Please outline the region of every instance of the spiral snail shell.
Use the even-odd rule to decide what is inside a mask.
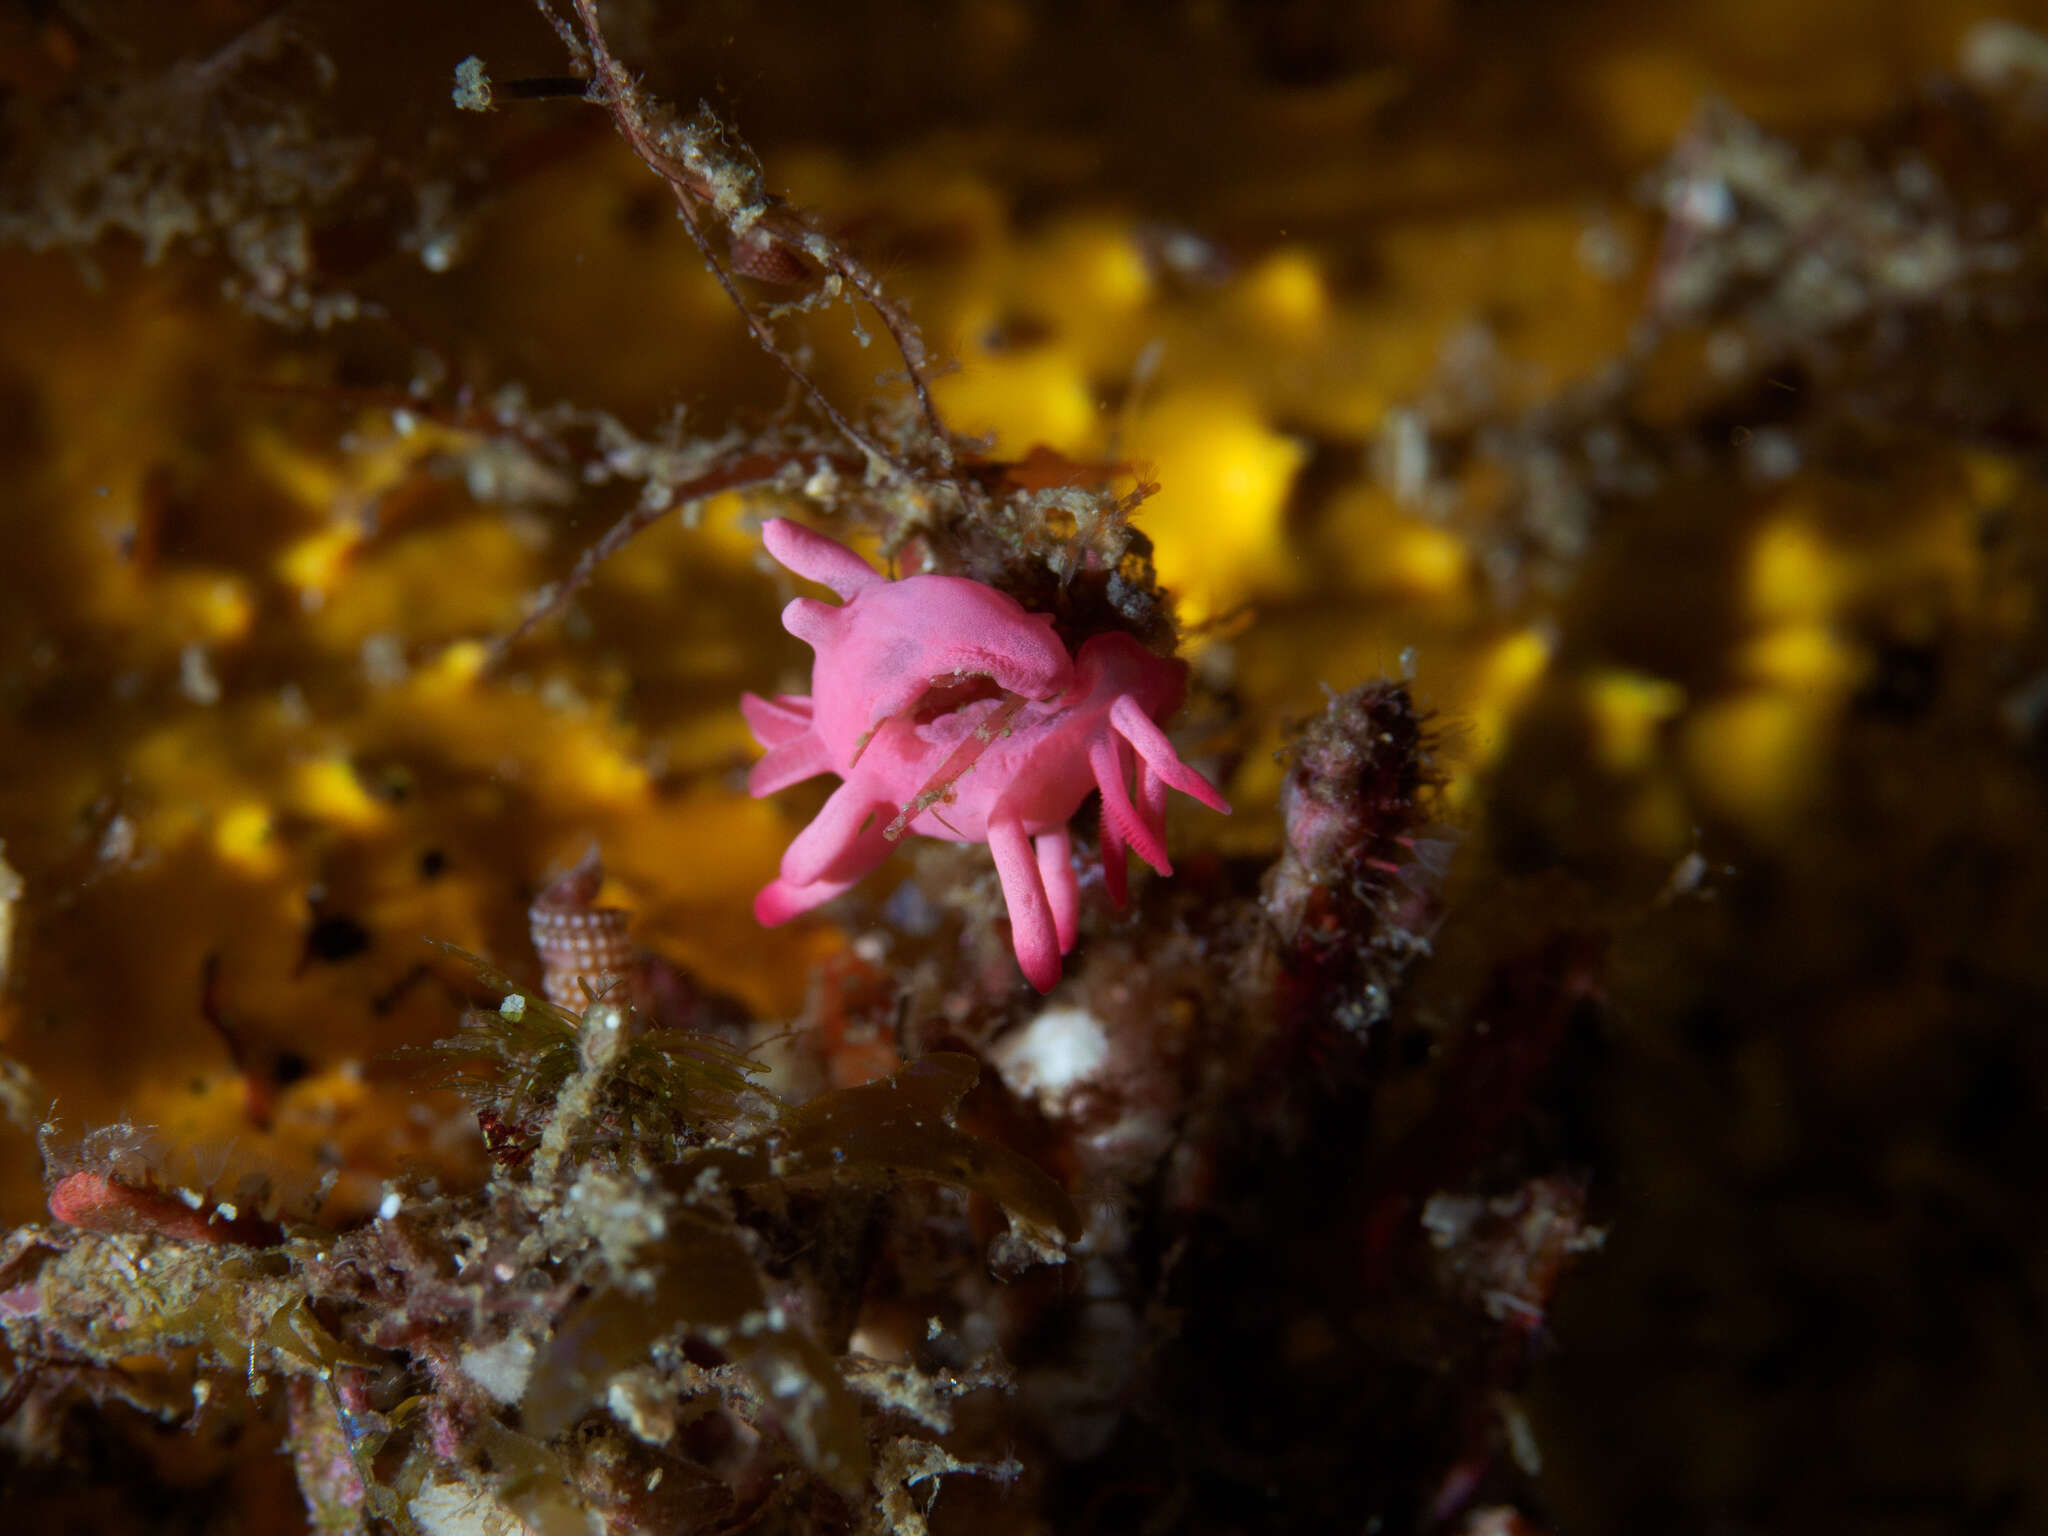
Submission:
[[[628,914],[623,909],[594,905],[604,877],[598,851],[594,848],[575,866],[552,882],[531,903],[528,914],[532,943],[543,968],[543,992],[556,1005],[579,1015],[596,998],[620,983],[628,974],[635,956],[628,934]]]

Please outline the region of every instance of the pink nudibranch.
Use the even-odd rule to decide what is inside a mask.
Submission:
[[[779,877],[758,894],[754,913],[763,924],[777,925],[846,891],[882,862],[901,831],[991,846],[1010,917],[1013,947],[1025,977],[1041,992],[1051,990],[1078,935],[1080,893],[1067,823],[1091,790],[1101,790],[1104,883],[1119,908],[1125,897],[1127,848],[1163,875],[1172,873],[1163,838],[1167,790],[1176,789],[1227,815],[1229,804],[1204,777],[1181,761],[1162,728],[1183,701],[1187,668],[1119,632],[1092,636],[1070,659],[1047,615],[1030,613],[1004,592],[967,578],[926,574],[889,581],[847,547],[787,519],[774,519],[762,530],[768,551],[790,571],[832,588],[841,605],[798,597],[784,610],[783,625],[815,651],[812,695],[744,696],[744,716],[766,754],[751,771],[750,790],[758,798],[824,772],[843,781],[784,853]]]

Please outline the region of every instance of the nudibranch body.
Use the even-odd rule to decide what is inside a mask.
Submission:
[[[779,924],[844,892],[880,864],[902,832],[989,845],[997,865],[1021,969],[1040,992],[1052,988],[1077,937],[1080,898],[1067,823],[1091,790],[1101,790],[1105,883],[1119,907],[1124,897],[1126,848],[1163,874],[1171,873],[1163,838],[1166,791],[1176,788],[1223,813],[1230,807],[1206,779],[1180,761],[1162,728],[1184,697],[1186,667],[1117,632],[1090,637],[1070,659],[1046,615],[1029,613],[1003,592],[966,578],[922,574],[890,582],[843,545],[779,518],[763,529],[768,550],[791,571],[824,583],[845,599],[840,607],[801,597],[785,608],[784,626],[814,649],[813,693],[742,700],[749,726],[768,753],[754,768],[749,787],[757,798],[826,771],[844,781],[784,853],[779,878],[760,892],[754,910],[763,924]]]

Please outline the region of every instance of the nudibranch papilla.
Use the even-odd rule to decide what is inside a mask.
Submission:
[[[742,711],[766,754],[751,771],[749,790],[758,798],[827,771],[843,781],[784,853],[778,878],[758,893],[754,913],[763,924],[777,925],[844,892],[879,865],[903,831],[991,847],[1011,921],[1013,946],[1024,975],[1040,992],[1051,990],[1077,937],[1080,899],[1068,823],[1091,789],[1101,792],[1104,883],[1118,907],[1124,902],[1127,848],[1163,875],[1172,873],[1163,838],[1167,790],[1176,789],[1227,815],[1229,804],[1204,777],[1181,761],[1163,730],[1185,695],[1186,667],[1115,631],[1089,637],[1071,658],[1047,615],[1030,613],[1006,593],[967,578],[924,573],[890,581],[848,547],[788,519],[774,519],[762,531],[769,553],[790,571],[833,589],[840,605],[799,596],[784,609],[783,624],[815,652],[811,695],[744,696]]]

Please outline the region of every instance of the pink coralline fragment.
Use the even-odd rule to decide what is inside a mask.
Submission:
[[[27,1318],[39,1315],[41,1308],[41,1298],[39,1286],[34,1282],[28,1282],[0,1293],[0,1314],[17,1318]]]
[[[62,1178],[50,1189],[47,1204],[52,1217],[66,1225],[99,1232],[150,1232],[184,1241],[268,1246],[283,1240],[278,1223],[254,1211],[243,1212],[192,1191],[188,1198],[172,1191],[126,1184],[97,1171],[78,1170]]]
[[[845,546],[780,518],[764,528],[766,547],[787,569],[828,585],[845,600],[839,607],[799,597],[784,612],[784,626],[814,649],[813,694],[742,699],[748,723],[767,754],[754,768],[749,787],[757,798],[821,773],[834,772],[843,782],[785,852],[779,878],[759,892],[754,911],[763,924],[777,925],[844,892],[881,863],[901,831],[991,846],[1010,916],[1014,950],[1026,978],[1043,993],[1055,984],[1078,932],[1079,888],[1067,823],[1091,790],[1101,790],[1105,885],[1119,908],[1124,901],[1127,848],[1162,874],[1172,873],[1164,842],[1164,802],[1174,788],[1227,815],[1229,805],[1208,781],[1180,760],[1162,729],[1184,698],[1186,667],[1117,632],[1093,636],[1071,661],[1045,615],[1030,613],[997,589],[963,578],[921,574],[890,582]]]

